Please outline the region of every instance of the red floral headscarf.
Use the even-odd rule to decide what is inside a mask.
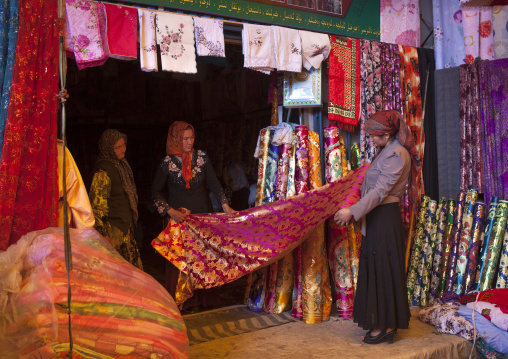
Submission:
[[[166,154],[169,155],[182,156],[182,176],[186,184],[186,188],[190,188],[190,181],[192,177],[192,169],[191,165],[192,155],[194,149],[188,152],[183,152],[183,134],[185,130],[191,129],[194,135],[194,130],[193,126],[183,121],[174,121],[169,128],[167,140],[166,145]]]

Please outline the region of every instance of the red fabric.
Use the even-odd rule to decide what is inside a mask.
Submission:
[[[328,120],[336,122],[338,127],[349,131],[354,131],[354,127],[358,124],[360,113],[360,41],[357,39],[333,35],[331,37],[331,53],[329,57],[329,91]]]
[[[166,154],[169,155],[182,156],[182,176],[186,184],[186,188],[190,188],[190,181],[192,177],[192,169],[191,165],[193,149],[188,152],[183,152],[183,132],[188,129],[192,129],[194,135],[195,134],[193,126],[183,121],[174,121],[170,127],[168,131],[168,135],[166,145]]]
[[[14,66],[10,101],[7,115],[2,155],[0,163],[0,250],[5,250],[9,245],[17,242],[21,236],[31,231],[57,225],[58,211],[57,152],[57,111],[58,75],[58,28],[57,1],[33,0],[19,0],[19,35]]]
[[[137,9],[135,8],[119,6],[111,4],[103,3],[106,11],[107,27],[107,34],[110,56],[117,59],[130,60],[137,58]]]
[[[488,302],[494,304],[500,304],[498,305],[508,306],[508,288],[494,288],[496,289],[490,289],[482,292],[481,291],[477,301]],[[476,301],[476,297],[478,293],[473,293],[462,296],[459,300],[460,303],[464,305],[470,302]]]

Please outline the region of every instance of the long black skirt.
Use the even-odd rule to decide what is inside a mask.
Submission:
[[[405,267],[405,255],[404,230],[399,203],[391,203],[377,206],[366,217],[366,235],[362,239],[360,254],[357,287],[353,311],[354,321],[365,330],[394,328],[407,329],[409,324],[410,312],[408,303]]]

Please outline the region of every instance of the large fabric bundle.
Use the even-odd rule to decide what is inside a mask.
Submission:
[[[186,328],[174,301],[161,285],[150,276],[125,261],[103,237],[92,228],[79,230],[71,229],[73,268],[70,275],[72,293],[71,318],[73,349],[73,358],[188,358],[188,343]],[[69,342],[67,304],[67,275],[64,256],[63,228],[49,228],[41,231],[30,232],[0,255],[0,351],[2,358],[53,358],[65,356],[69,351]]]

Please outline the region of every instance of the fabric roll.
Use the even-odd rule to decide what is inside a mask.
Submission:
[[[456,1],[450,1],[432,0],[433,8],[434,42],[435,59],[436,63],[436,70],[440,70],[444,68],[449,68],[456,67],[464,63],[465,53],[463,30],[463,13],[459,3]]]
[[[361,228],[358,228],[355,233],[355,225],[351,225],[347,227],[348,233],[348,237],[350,257],[350,263],[351,267],[352,279],[353,291],[356,292],[357,283],[359,267],[359,257],[362,237],[361,234]]]
[[[486,216],[485,224],[485,228],[483,234],[483,240],[481,246],[476,275],[475,276],[475,290],[479,290],[480,282],[485,267],[487,252],[488,247],[491,239],[492,231],[498,203],[498,197],[493,197],[490,203],[488,214]]]
[[[99,66],[103,65],[109,56],[107,42],[104,6],[102,3],[91,1],[77,2],[70,6],[66,6],[66,15],[67,23],[65,37],[65,46],[68,56],[75,58],[77,65],[80,70],[88,67]]]
[[[279,156],[277,170],[277,179],[275,196],[275,200],[285,199],[287,194],[288,182],[288,178],[290,166],[290,154],[292,149],[292,145],[282,144],[279,151]]]
[[[473,223],[471,229],[471,243],[468,254],[468,261],[464,283],[464,293],[468,293],[474,289],[475,281],[476,271],[478,260],[484,221],[485,217],[485,204],[481,202],[477,202],[475,206]]]
[[[361,107],[360,116],[360,164],[370,163],[374,157],[375,153],[375,147],[368,134],[365,130],[365,126],[369,116],[382,109],[382,96],[381,65],[380,46],[379,42],[365,39],[360,39],[361,52],[360,67],[360,95]]]
[[[380,41],[386,43],[400,44],[415,47],[420,46],[420,22],[419,18],[420,14],[419,0],[405,0],[399,3],[386,2],[382,1],[380,5]]]
[[[460,191],[457,198],[457,205],[454,218],[453,233],[453,242],[450,254],[450,261],[448,277],[446,284],[445,292],[452,292],[454,288],[455,279],[458,253],[458,248],[460,240],[460,233],[462,225],[462,219],[464,208],[466,193]]]
[[[503,242],[501,255],[499,265],[498,276],[496,286],[496,288],[508,288],[508,232],[505,228],[505,232]]]
[[[277,146],[270,142],[268,149],[268,154],[267,163],[265,171],[265,180],[263,200],[263,204],[275,201],[276,187],[277,182],[278,162],[279,158],[280,146]]]
[[[435,247],[437,225],[436,220],[436,214],[438,207],[438,202],[430,199],[425,220],[425,226],[424,230],[425,240],[422,249],[422,258],[420,264],[419,272],[422,271],[421,278],[422,276],[419,303],[420,307],[424,308],[429,304],[430,286],[432,271],[432,265]],[[415,301],[418,301],[417,293],[415,293]]]
[[[292,305],[292,295],[294,280],[294,260],[293,255],[291,252],[278,262],[277,281],[277,285],[275,289],[275,294],[273,310],[272,312],[275,314],[279,314],[284,312],[290,310]]]
[[[328,70],[329,82],[328,120],[333,122],[339,127],[348,131],[353,131],[358,122],[360,115],[360,96],[358,96],[360,89],[360,41],[354,38],[344,37],[336,35],[332,35],[330,40],[331,46],[331,52],[329,60],[329,70]]]
[[[287,71],[300,73],[302,70],[302,49],[300,36],[298,30],[277,26],[271,26],[272,30],[274,47],[276,67],[278,71]]]
[[[109,49],[110,57],[123,60],[132,60],[137,59],[137,9],[132,7],[119,6],[111,4],[104,3],[106,18],[107,40]]]
[[[8,107],[10,99],[11,86],[13,75],[13,71],[16,55],[16,47],[18,39],[19,14],[18,0],[9,1],[8,6],[0,16],[1,17],[0,22],[2,29],[2,35],[0,45],[1,46],[0,65],[0,87],[1,91],[0,102],[0,157],[3,148],[4,136]]]
[[[502,59],[493,61],[484,61],[479,64],[480,93],[481,120],[482,126],[482,151],[485,183],[484,194],[485,201],[488,202],[492,196],[497,196],[501,198],[508,199],[508,144],[506,138],[506,134],[508,130],[508,101],[504,101],[508,96],[508,88],[506,84],[508,80],[508,59]]]
[[[494,49],[494,58],[497,59],[508,58],[508,29],[507,25],[508,21],[508,6],[492,6],[492,16]]]
[[[268,74],[276,67],[272,30],[270,26],[256,25],[248,24],[244,23],[242,33],[242,43],[244,58],[244,66],[263,73]]]
[[[479,290],[483,291],[491,288],[495,285],[494,281],[498,266],[499,258],[500,257],[506,228],[508,213],[508,201],[500,200],[497,206],[496,213],[492,229],[491,239],[490,239],[486,255],[485,266],[480,282]]]
[[[197,54],[198,56],[202,56],[225,57],[225,47],[223,27],[223,20],[195,17],[193,17],[194,25],[194,32]]]
[[[321,63],[327,59],[330,53],[331,46],[330,43],[329,36],[326,34],[312,32],[299,30],[299,34],[301,39],[302,47],[303,67],[309,71],[313,68],[317,69],[321,67]]]
[[[456,266],[455,293],[459,295],[464,293],[465,278],[472,235],[472,228],[474,217],[474,208],[478,195],[478,191],[471,187],[467,192],[464,205],[464,209],[462,219],[461,231],[460,233]]]
[[[323,129],[325,144],[326,172],[326,180],[328,184],[335,181],[343,176],[342,169],[342,158],[340,148],[339,131],[338,127],[334,126],[330,126]]]
[[[312,131],[308,131],[308,144],[309,178],[309,190],[321,187],[323,183],[321,167],[320,144],[319,133]]]
[[[450,263],[451,254],[453,245],[453,229],[455,213],[457,208],[455,200],[448,200],[447,209],[446,223],[446,227],[444,235],[443,244],[441,271],[441,277],[439,291],[441,296],[445,291],[449,273]]]
[[[158,70],[156,39],[155,22],[156,12],[138,8],[139,31],[140,53],[140,62],[141,70],[148,72],[158,72]]]
[[[399,54],[398,45],[384,43],[380,43],[381,70],[382,96],[382,102],[383,110],[395,110],[402,113],[401,71],[402,61]]]
[[[194,35],[194,25],[192,17],[176,14],[161,12],[156,12],[156,35],[157,43],[159,44],[162,70],[183,73],[197,73],[196,57]]]
[[[278,261],[271,264],[268,268],[266,274],[266,281],[263,286],[264,290],[264,297],[261,310],[272,315],[275,303],[275,296],[277,284],[278,266]]]
[[[479,89],[478,64],[460,65],[460,179],[461,183],[460,188],[461,191],[466,191],[468,187],[472,187],[477,188],[478,192],[483,193],[483,170],[481,140],[481,123],[479,109]]]
[[[466,64],[472,64],[478,57],[484,60],[494,60],[494,42],[492,28],[492,12],[490,8],[486,7],[468,7],[462,9],[463,19],[464,44],[465,48],[465,60]]]
[[[295,181],[295,177],[296,163],[295,164],[296,156],[296,135],[295,137],[294,135],[293,140],[289,154],[289,168],[288,177],[287,192],[286,197],[288,198],[293,196],[296,195]]]
[[[361,166],[361,162],[360,151],[359,143],[354,143],[351,147],[350,151],[351,155],[351,170],[354,170],[360,167]]]
[[[422,195],[421,202],[416,229],[414,236],[412,253],[410,263],[407,279],[408,302],[417,305],[420,303],[415,302],[415,292],[419,293],[420,290],[418,274],[418,270],[422,255],[422,247],[424,243],[425,236],[424,232],[427,215],[427,211],[430,199],[429,197]]]
[[[347,175],[349,172],[349,170],[347,158],[347,151],[346,146],[344,140],[342,136],[339,136],[339,141],[341,146],[340,146],[342,158],[341,164],[342,166],[342,170],[343,176]]]
[[[270,142],[270,138],[271,130],[267,128],[261,130],[259,135],[260,141],[260,146],[258,156],[259,160],[258,173],[257,187],[256,192],[256,200],[255,205],[258,206],[263,203],[263,198],[265,183],[265,173],[268,160],[268,149]]]
[[[432,277],[430,287],[430,292],[429,305],[439,296],[440,292],[440,276],[444,237],[446,228],[447,207],[446,202],[446,197],[442,197],[439,202],[437,211],[436,212],[436,235],[434,256],[433,260],[432,269]]]

